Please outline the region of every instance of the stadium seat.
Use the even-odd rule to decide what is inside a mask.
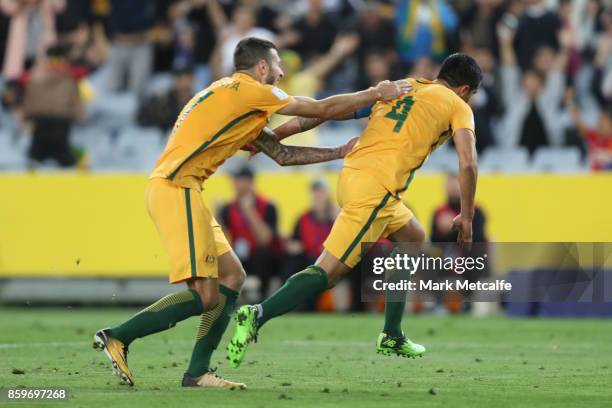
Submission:
[[[25,143],[19,143],[21,142],[25,142],[25,140],[13,140],[11,133],[3,130],[4,131],[0,131],[0,170],[24,170],[27,164]]]
[[[117,128],[123,126],[128,126],[134,123],[136,110],[138,105],[138,100],[135,94],[129,93],[112,93],[108,92],[97,96],[87,107],[87,114],[90,121],[94,124],[111,128]]]
[[[489,147],[481,156],[479,159],[479,169],[484,172],[505,172],[510,173],[525,172],[529,171],[528,156],[528,152],[525,148],[519,147],[514,148],[496,147]]]
[[[116,158],[120,160],[119,166],[124,170],[141,171],[150,172],[153,168],[156,161],[163,150],[165,140],[162,139],[162,132],[156,128],[146,128],[134,126],[128,126],[120,130],[117,135],[117,139],[112,148]]]
[[[577,147],[540,147],[534,154],[532,165],[532,170],[540,172],[576,172],[583,171],[584,167],[581,165],[580,152]]]
[[[449,145],[445,145],[433,152],[428,158],[422,167],[422,171],[429,172],[456,172],[458,167],[458,158],[456,153]]]

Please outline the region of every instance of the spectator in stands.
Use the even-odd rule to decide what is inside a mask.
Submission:
[[[5,83],[4,84],[2,92],[2,109],[0,109],[0,128],[14,135],[18,133],[19,125],[19,118],[22,106],[24,94],[24,85],[18,80],[10,80]]]
[[[65,6],[64,2],[51,0],[1,0],[0,5],[1,11],[10,18],[3,68],[3,78],[15,79],[34,63],[36,58],[44,56],[47,47],[56,42],[55,17]]]
[[[153,27],[155,14],[155,4],[153,0],[111,0],[110,24],[111,38],[111,47],[108,61],[109,77],[109,90],[114,91],[120,91],[125,89],[132,92],[140,93],[146,85],[152,70],[153,56],[153,47],[148,37],[150,29]]]
[[[240,5],[234,9],[231,16],[231,20],[228,20],[223,9],[217,0],[207,0],[208,12],[217,37],[217,45],[212,57],[213,59],[213,79],[230,75],[233,70],[233,53],[236,46],[241,39],[247,37],[256,37],[272,41],[274,40],[274,34],[268,30],[257,26],[256,11],[252,7]]]
[[[338,209],[334,204],[331,198],[328,183],[323,179],[316,179],[310,184],[311,200],[311,207],[299,217],[295,225],[291,238],[286,241],[285,246],[285,251],[288,255],[284,267],[284,271],[288,271],[287,277],[297,268],[304,268],[310,265],[314,264],[323,249],[323,244],[330,232],[333,225],[334,220],[338,213]],[[321,295],[319,299],[310,304],[305,306],[305,310],[314,310],[319,302],[324,296],[327,304],[334,303],[330,297],[331,293]]]
[[[279,86],[291,94],[311,97],[315,97],[318,92],[322,91],[327,76],[335,67],[356,50],[359,45],[359,37],[355,34],[347,33],[336,36],[331,48],[324,54],[315,56],[304,63],[300,56],[294,52],[286,50],[281,52],[282,63],[285,68],[285,74],[281,81]]]
[[[292,237],[286,243],[285,249],[288,254],[299,258],[300,265],[294,265],[304,267],[314,263],[323,249],[323,243],[329,234],[334,220],[339,211],[332,201],[330,194],[328,183],[322,179],[316,179],[310,184],[311,200],[311,207],[299,217],[294,227]],[[294,266],[291,270],[295,270]]]
[[[546,76],[532,68],[528,70],[521,76],[513,46],[515,32],[508,26],[501,24],[498,27],[498,37],[500,42],[502,95],[506,112],[500,124],[500,134],[504,135],[498,142],[513,146],[519,144],[527,148],[531,154],[539,147],[554,144],[561,144],[562,134],[564,124],[559,120],[560,112],[559,106],[563,98],[565,79],[565,68],[567,63],[568,51],[572,40],[568,32],[560,32],[561,48]]]
[[[500,0],[476,0],[461,17],[460,22],[460,31],[463,49],[487,49],[495,53],[497,47],[496,34],[496,27],[501,17],[502,11]]]
[[[432,220],[430,238],[432,242],[457,242],[457,232],[452,230],[452,221],[460,212],[460,187],[457,175],[453,174],[448,174],[445,187],[446,197],[446,203],[435,210]],[[473,221],[473,242],[486,242],[485,227],[486,218],[480,208],[476,205]]]
[[[296,43],[290,47],[299,53],[303,61],[307,61],[312,57],[326,53],[331,47],[337,32],[337,28],[324,12],[322,2],[322,0],[309,0],[306,15],[298,20],[291,29],[297,33]]]
[[[17,80],[8,80],[4,85],[2,93],[2,106],[4,110],[10,111],[14,111],[20,109],[22,105],[24,90],[23,86],[21,82]]]
[[[383,5],[377,1],[372,1],[366,3],[361,11],[360,11],[355,29],[358,36],[360,45],[357,51],[357,57],[360,72],[359,77],[363,79],[366,76],[364,71],[366,64],[366,58],[374,51],[381,54],[391,67],[397,65],[398,57],[395,47],[396,29],[393,20],[387,16],[383,15]],[[394,72],[392,76],[403,74]],[[390,76],[385,79],[391,79]]]
[[[158,1],[156,5],[156,12],[154,24],[149,32],[149,38],[152,44],[153,50],[153,75],[158,73],[171,71],[173,66],[174,52],[174,26],[178,20],[187,21],[185,14],[189,11],[189,3],[186,1],[181,1],[173,2],[169,0],[164,1]],[[210,44],[210,41],[201,41],[204,43]]]
[[[364,62],[364,71],[365,77],[361,80],[363,81],[358,88],[361,89],[373,86],[379,82],[390,78],[391,70],[390,64],[383,54],[375,50],[371,50],[366,56]]]
[[[192,70],[188,67],[174,71],[174,85],[170,90],[158,95],[153,95],[142,101],[138,110],[137,117],[138,125],[156,127],[166,133],[170,131],[173,126],[175,121],[182,109],[193,96],[193,92],[194,80]]]
[[[299,95],[313,98],[324,89],[325,81],[330,72],[347,57],[353,53],[359,44],[359,37],[354,34],[343,34],[337,36],[330,50],[323,55],[314,57],[303,67],[301,57],[295,51],[289,50],[281,51],[280,55],[285,74],[278,86],[291,95]],[[317,144],[318,127],[292,137],[292,143],[300,145],[310,145]],[[287,118],[275,115],[272,120],[272,127],[279,125]]]
[[[48,49],[46,58],[39,62],[33,69],[25,89],[23,108],[24,119],[32,121],[33,125],[32,140],[29,151],[29,156],[36,164],[50,158],[63,167],[69,167],[76,164],[77,159],[69,142],[70,129],[73,122],[83,117],[84,111],[76,81],[71,74],[67,58],[67,49],[62,46],[53,46]]]
[[[574,94],[573,90],[569,90],[566,94],[566,105],[572,117],[573,122],[580,135],[584,138],[587,146],[589,160],[592,170],[597,171],[605,170],[612,171],[612,106],[608,106],[599,113],[599,117],[595,127],[589,127],[583,120],[574,100]]]
[[[517,61],[521,69],[525,70],[530,68],[537,50],[543,47],[550,47],[556,52],[559,48],[559,32],[561,28],[561,21],[558,14],[549,8],[545,0],[525,0],[526,6],[523,13],[519,19],[514,40],[514,44],[516,48]]]
[[[291,20],[287,15],[278,15],[275,9],[264,3],[254,0],[243,0],[239,2],[225,2],[221,4],[216,0],[212,1],[206,0],[184,0],[179,2],[177,7],[179,14],[184,15],[194,31],[195,40],[193,55],[195,68],[194,72],[195,82],[195,89],[199,90],[207,86],[211,82],[212,76],[210,61],[216,48],[218,37],[227,23],[225,15],[231,15],[236,7],[245,6],[254,10],[255,20],[258,26],[271,32],[277,33],[281,32],[290,24]]]
[[[445,0],[399,0],[396,6],[397,42],[398,51],[403,62],[409,65],[421,57],[428,56],[441,61],[448,53],[448,39],[459,23],[455,13]]]
[[[66,44],[69,48],[69,58],[70,62],[73,67],[78,67],[84,71],[84,74],[89,74],[94,71],[106,61],[108,56],[108,43],[103,26],[99,21],[90,26],[85,23],[79,23],[73,30],[67,31],[60,37],[61,43]]]
[[[199,1],[195,0],[188,4],[190,5],[186,10],[186,17],[194,30],[194,35],[196,39],[194,50],[194,77],[195,85],[194,87],[196,91],[208,86],[212,78],[210,61],[218,39],[217,34],[210,15],[208,1]],[[206,39],[205,41],[200,39]]]
[[[181,24],[176,24],[175,33],[173,59],[172,67],[175,69],[182,69],[193,66],[195,62],[195,33],[192,27],[184,20]]]
[[[226,234],[229,238],[233,248],[249,275],[258,277],[261,283],[260,290],[261,296],[265,297],[268,291],[270,279],[278,272],[278,256],[280,252],[280,243],[277,230],[277,211],[275,206],[272,202],[255,191],[254,172],[246,167],[233,174],[233,179],[235,194],[234,200],[223,207],[219,218]]]
[[[612,104],[612,9],[609,9],[602,13],[600,18],[602,31],[598,37],[596,53],[593,61],[594,69],[594,74],[592,80],[591,88],[600,106],[604,106]]]
[[[495,81],[495,60],[489,48],[478,48],[474,50],[473,55],[481,68],[483,77],[479,90],[470,101],[470,105],[473,111],[475,123],[478,134],[476,141],[476,148],[480,154],[488,147],[495,144],[493,129],[494,122],[500,117],[503,112],[500,99]]]
[[[446,203],[436,209],[433,216],[430,237],[432,243],[457,243],[457,232],[452,229],[453,219],[461,212],[460,185],[457,175],[448,174],[445,187],[446,193]],[[439,311],[443,304],[450,313],[458,313],[462,307],[469,307],[469,304],[462,304],[464,294],[469,295],[469,292],[447,291],[447,292],[434,292]],[[459,248],[454,245],[437,245],[442,252],[442,256],[462,256],[479,257],[485,255],[486,246],[476,244],[471,249]],[[488,241],[485,231],[486,218],[482,210],[476,204],[473,221],[473,243],[484,243]],[[475,282],[488,274],[488,269],[480,271],[473,270],[461,276],[469,282]],[[449,278],[456,278],[458,274],[448,271],[438,271],[434,274],[428,273],[427,279],[445,280]]]

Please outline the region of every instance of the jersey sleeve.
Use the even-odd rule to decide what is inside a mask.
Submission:
[[[455,131],[462,128],[469,129],[475,133],[475,129],[474,116],[472,111],[469,105],[462,101],[459,103],[457,103],[453,113],[450,120],[451,128]]]
[[[268,116],[273,114],[291,102],[293,98],[279,88],[271,85],[263,85],[256,90],[252,95],[249,102],[249,106],[251,109],[266,112]]]

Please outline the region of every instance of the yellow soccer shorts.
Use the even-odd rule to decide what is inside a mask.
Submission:
[[[341,210],[333,225],[332,229],[324,244],[324,248],[346,265],[352,268],[361,260],[361,243],[368,242],[375,242],[381,237],[387,237],[406,225],[413,216],[412,212],[401,200],[396,198],[383,187],[376,179],[366,172],[355,169],[344,167],[338,180],[337,189],[337,197]]]
[[[206,278],[218,278],[218,257],[232,250],[220,226],[203,202],[200,191],[179,186],[164,178],[154,178],[149,181],[146,195],[148,211],[159,233],[164,248],[170,260],[170,269],[169,282],[176,283],[197,277]]]

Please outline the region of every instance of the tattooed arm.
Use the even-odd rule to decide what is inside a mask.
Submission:
[[[277,163],[282,166],[310,164],[324,162],[342,158],[351,151],[358,138],[354,138],[342,146],[326,148],[320,147],[313,147],[291,146],[281,144],[279,140],[272,130],[265,128],[253,143],[253,145],[257,150],[262,152],[273,159]]]

